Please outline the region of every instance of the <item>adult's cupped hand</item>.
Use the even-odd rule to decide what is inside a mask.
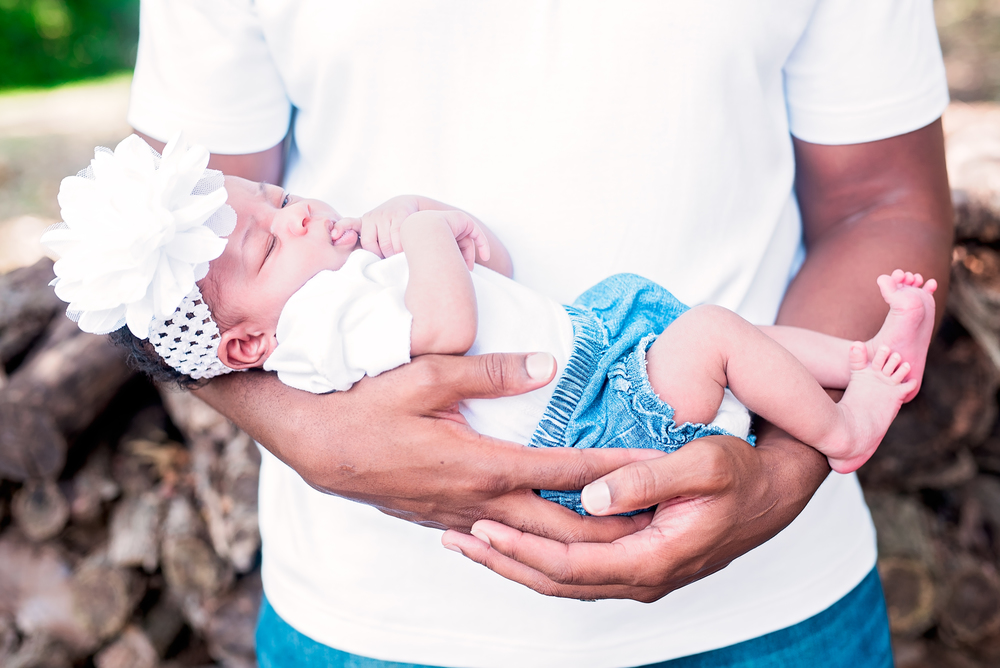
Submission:
[[[755,448],[734,437],[708,437],[691,442],[674,453],[624,466],[584,488],[583,501],[589,512],[604,515],[657,506],[650,520],[628,535],[607,541],[587,522],[572,532],[574,540],[560,540],[491,520],[476,522],[470,535],[448,530],[442,537],[443,544],[506,577],[547,595],[583,599],[628,598],[645,602],[655,601],[676,589],[722,569],[734,559],[771,538],[795,518],[827,474],[825,466],[817,466],[817,452],[768,427]]]

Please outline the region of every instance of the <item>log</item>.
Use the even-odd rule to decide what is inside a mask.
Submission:
[[[66,556],[55,546],[49,543],[33,544],[17,532],[8,529],[0,538],[0,615],[12,616],[19,632],[30,638],[44,638],[63,647],[73,657],[85,656],[98,646],[98,640],[80,621],[74,613],[74,600],[72,586],[72,573]],[[26,656],[30,653],[22,646],[18,653]]]
[[[7,662],[14,652],[18,644],[18,637],[13,617],[8,614],[0,614],[0,665],[7,665]]]
[[[894,557],[878,559],[878,568],[886,601],[891,631],[894,635],[909,638],[916,638],[931,628],[934,623],[936,589],[928,566],[917,559]]]
[[[48,328],[46,339],[11,376],[8,383],[0,393],[0,472],[6,477],[20,482],[28,477],[55,478],[61,471],[67,452],[66,436],[75,435],[89,425],[132,373],[127,367],[121,353],[106,338],[78,332],[66,334],[76,327],[64,319],[55,319]]]
[[[0,390],[0,478],[19,482],[32,478],[53,478],[59,475],[64,465],[68,446],[65,438],[49,414],[43,411],[25,410],[16,404],[3,402],[4,390]]]
[[[140,411],[133,417],[126,432],[119,441],[117,454],[113,464],[114,477],[128,498],[140,496],[157,486],[161,487],[164,495],[169,495],[171,491],[188,473],[190,455],[182,444],[170,440],[167,433],[167,415],[160,406],[151,406]]]
[[[964,646],[974,648],[980,645],[990,646],[1000,634],[1000,579],[992,565],[969,559],[948,579],[941,605],[939,631],[943,641],[954,647]]]
[[[1000,109],[995,104],[983,103],[974,104],[954,103],[949,106],[942,119],[946,143],[946,159],[956,212],[956,234],[959,239],[974,239],[987,243],[1000,241],[1000,189],[996,185],[1000,180]]]
[[[184,627],[184,621],[183,614],[173,599],[167,595],[161,595],[155,604],[146,615],[143,621],[142,626],[144,632],[151,642],[159,656],[164,656]]]
[[[952,280],[948,303],[948,308],[986,352],[996,368],[1000,369],[1000,288],[1000,254],[991,248],[977,245],[963,246],[955,246],[953,253]]]
[[[94,661],[96,668],[155,668],[158,662],[157,653],[150,640],[140,628],[130,624],[124,631],[113,643],[103,649],[95,656]]]
[[[146,572],[151,573],[155,571],[158,565],[159,549],[159,530],[162,504],[159,492],[152,490],[136,496],[125,496],[113,509],[110,522],[110,535],[108,554],[110,562],[118,566],[142,566]]]
[[[259,454],[251,438],[234,428],[231,438],[221,442],[207,435],[198,435],[191,440],[192,466],[196,497],[206,521],[213,548],[218,555],[231,563],[237,572],[245,573],[254,565],[260,542],[257,513],[257,493],[259,473]]]
[[[56,483],[50,480],[31,479],[26,482],[22,488],[15,493],[12,502],[12,513],[14,520],[29,539],[38,542],[54,537],[63,529],[69,517],[69,504]]]
[[[174,424],[181,430],[190,446],[195,495],[206,522],[213,548],[218,555],[230,562],[237,572],[244,573],[254,566],[260,543],[257,513],[257,495],[260,461],[259,451],[252,440],[220,414],[190,393],[160,389],[164,405]]]
[[[4,662],[4,668],[73,668],[73,653],[57,640],[42,634],[28,636],[17,650]]]
[[[56,314],[66,306],[56,295],[48,284],[54,277],[52,260],[44,257],[32,266],[16,269],[0,276],[0,366],[6,365],[13,359],[24,352],[45,329]]]
[[[134,588],[131,576],[124,570],[107,566],[86,564],[73,575],[71,583],[74,615],[84,628],[99,641],[107,640],[123,628],[128,620],[135,603]]]
[[[882,557],[912,558],[923,563],[931,570],[937,570],[937,559],[932,538],[935,520],[916,498],[897,494],[865,490],[865,499],[869,507],[877,532],[877,540],[878,554]]]
[[[117,497],[120,493],[120,488],[111,475],[111,456],[109,448],[105,445],[98,448],[90,453],[84,466],[73,478],[69,498],[70,514],[74,522],[81,524],[93,523],[101,517],[103,504]]]
[[[163,529],[163,539],[161,545],[161,556],[164,579],[172,595],[178,602],[189,624],[196,629],[204,629],[208,621],[206,603],[229,588],[233,581],[234,576],[232,567],[217,555],[205,538],[206,530],[202,521],[189,500],[182,496],[176,496],[170,503]]]
[[[252,668],[256,665],[254,637],[257,617],[262,597],[262,587],[259,573],[242,578],[237,584],[235,588],[216,602],[210,615],[208,623],[203,632],[211,656],[228,668]]]

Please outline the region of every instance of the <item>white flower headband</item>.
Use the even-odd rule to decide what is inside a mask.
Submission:
[[[236,223],[236,212],[225,203],[227,198],[222,172],[206,169],[210,153],[202,146],[185,146],[178,133],[165,147],[162,156],[135,134],[125,139],[113,151],[98,146],[89,168],[62,181],[58,197],[63,222],[47,229],[41,241],[61,257],[53,266],[57,277],[52,283],[59,298],[69,303],[67,314],[85,332],[105,334],[126,326],[138,339],[150,339],[157,353],[173,368],[193,378],[208,378],[232,371],[218,360],[219,331],[195,283],[208,273],[209,262],[220,256]]]

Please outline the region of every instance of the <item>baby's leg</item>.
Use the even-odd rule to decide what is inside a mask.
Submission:
[[[827,455],[836,471],[844,472],[858,468],[874,451],[915,381],[902,382],[910,367],[883,346],[869,366],[864,343],[853,345],[850,351],[851,379],[841,404],[835,404],[801,363],[791,353],[737,315],[720,307],[700,306],[685,313],[663,332],[647,353],[648,373],[653,389],[674,408],[676,422],[711,422],[727,385],[749,409]]]
[[[934,322],[935,304],[933,297],[937,285],[933,278],[925,283],[920,275],[896,270],[891,275],[882,275],[877,280],[881,293],[889,308],[885,321],[877,334],[865,343],[867,359],[873,360],[878,349],[884,345],[898,354],[911,366],[906,380],[915,379],[917,383],[903,402],[910,401],[919,388]],[[794,327],[780,326],[763,326],[762,331],[793,353],[806,367],[823,387],[834,389],[845,389],[851,380],[853,370],[848,360],[852,341]]]
[[[788,351],[741,317],[724,308],[706,305],[692,308],[671,324],[652,345],[647,354],[647,370],[651,385],[661,399],[674,408],[676,422],[709,423],[714,419],[726,386],[752,411],[768,419],[800,439],[813,443],[840,418],[836,406],[805,367]]]

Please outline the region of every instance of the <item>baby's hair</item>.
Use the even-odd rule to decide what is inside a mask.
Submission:
[[[126,352],[126,360],[130,367],[145,374],[155,382],[171,385],[187,390],[196,389],[204,385],[207,380],[197,380],[171,367],[158,355],[149,341],[135,337],[126,325],[119,329],[108,334],[109,339],[117,346],[124,348]]]

